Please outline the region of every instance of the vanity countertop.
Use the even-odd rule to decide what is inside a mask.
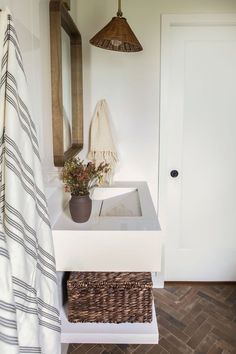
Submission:
[[[54,215],[54,221],[52,225],[53,230],[160,230],[160,226],[158,220],[148,187],[147,182],[118,182],[110,186],[95,189],[91,196],[93,201],[92,206],[92,211],[90,219],[85,223],[75,223],[70,216],[69,205],[69,201],[67,200],[56,217]]]

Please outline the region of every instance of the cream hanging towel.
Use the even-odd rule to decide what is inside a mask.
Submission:
[[[116,163],[118,162],[118,158],[116,149],[113,141],[108,115],[108,109],[107,104],[105,100],[100,100],[97,104],[91,125],[90,138],[90,150],[88,156],[89,159],[96,163],[96,167],[102,162],[109,163],[110,167],[110,171],[107,177],[108,182],[111,183],[114,175]]]

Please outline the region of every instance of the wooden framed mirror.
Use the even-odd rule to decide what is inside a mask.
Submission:
[[[51,52],[51,68],[52,90],[52,110],[53,132],[53,147],[54,165],[59,167],[64,165],[66,160],[76,155],[83,148],[83,97],[82,74],[82,42],[80,33],[77,27],[73,21],[65,5],[63,0],[50,0],[50,30]]]

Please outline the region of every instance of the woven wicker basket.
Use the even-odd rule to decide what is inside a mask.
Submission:
[[[72,272],[67,282],[68,298],[68,320],[71,322],[121,323],[144,323],[152,321],[152,282],[150,273],[129,273],[87,272]]]

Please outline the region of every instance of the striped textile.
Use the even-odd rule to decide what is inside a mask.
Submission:
[[[44,195],[40,160],[35,125],[30,115],[27,94],[27,86],[18,39],[10,13],[6,10],[0,13],[0,54],[1,66],[0,89],[0,354],[29,354],[33,353],[50,354],[60,354],[60,324],[57,294],[57,282],[50,224],[46,199]]]

